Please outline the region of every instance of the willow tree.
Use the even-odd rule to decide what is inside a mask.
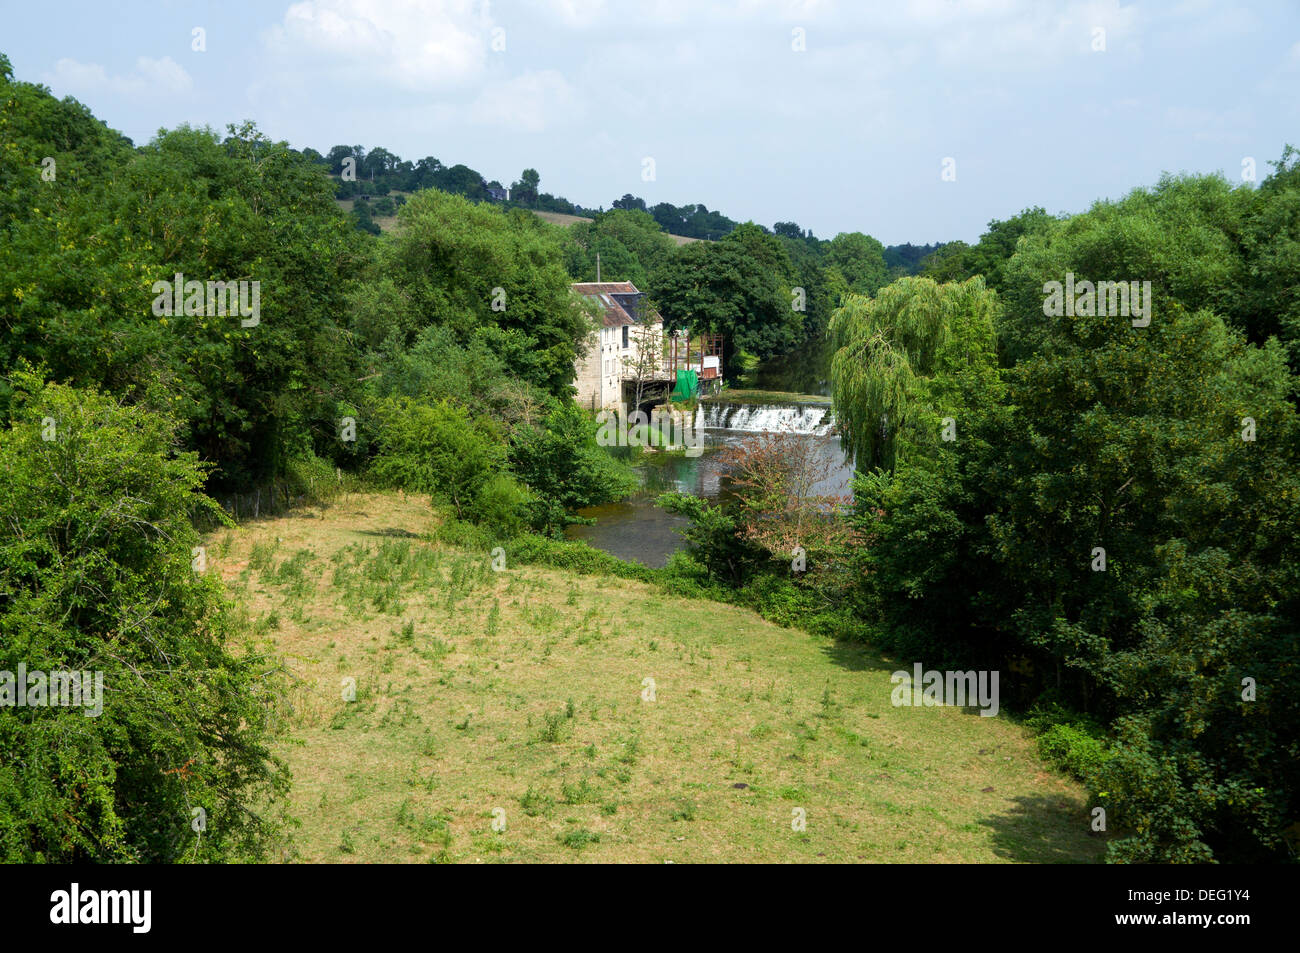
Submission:
[[[833,403],[845,450],[859,469],[893,469],[904,445],[925,446],[958,435],[963,412],[981,395],[993,397],[1000,388],[996,367],[994,320],[998,300],[978,276],[965,282],[941,284],[925,277],[905,277],[881,289],[875,297],[849,295],[833,315],[830,328],[834,353],[831,369]]]

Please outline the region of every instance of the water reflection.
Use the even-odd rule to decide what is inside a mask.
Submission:
[[[701,456],[692,458],[679,455],[651,455],[639,458],[635,468],[641,476],[643,490],[627,500],[581,510],[580,515],[597,519],[594,525],[574,525],[566,528],[568,538],[585,540],[591,545],[619,557],[657,568],[665,565],[669,555],[684,546],[678,531],[688,524],[684,518],[666,512],[653,504],[659,493],[674,490],[716,500],[726,490],[717,452],[722,447],[742,441],[751,435],[723,430],[706,430],[705,451]],[[816,485],[813,492],[818,495],[848,494],[853,470],[844,464],[840,438],[836,435],[799,434],[795,439],[811,441],[816,446],[815,459],[829,469],[828,477]],[[620,456],[630,454],[629,448],[610,448]]]
[[[758,364],[754,370],[743,376],[741,382],[744,387],[765,390],[817,395],[830,396],[830,368],[832,349],[828,339],[820,338],[791,353],[771,358]]]

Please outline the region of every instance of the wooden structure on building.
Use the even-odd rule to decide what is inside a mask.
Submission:
[[[702,387],[707,382],[717,382],[719,387],[722,377],[723,335],[714,333],[698,333],[693,340],[698,353],[692,354],[692,337],[688,331],[680,331],[670,336],[670,343],[664,360],[668,375],[674,378],[678,369],[696,370]]]

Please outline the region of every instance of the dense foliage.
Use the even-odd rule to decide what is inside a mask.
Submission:
[[[0,855],[10,860],[98,861],[257,859],[276,848],[276,804],[289,779],[267,748],[268,718],[277,703],[273,663],[253,648],[196,555],[197,526],[225,520],[213,499],[255,498],[264,512],[347,472],[430,494],[445,516],[497,540],[531,529],[558,534],[574,509],[630,491],[628,473],[595,445],[595,421],[571,404],[573,362],[591,332],[590,307],[570,292],[563,230],[537,218],[429,189],[376,211],[397,213],[402,227],[378,239],[357,231],[339,208],[327,167],[244,124],[226,135],[181,126],[136,149],[72,100],[56,101],[44,87],[13,81],[7,60],[0,58],[0,330],[0,509],[6,529],[0,548],[0,671],[102,671],[104,711],[93,719],[74,709],[6,708],[0,722]],[[207,827],[191,828],[193,808],[206,810]]]
[[[264,857],[278,830],[268,802],[287,788],[287,773],[268,752],[269,723],[277,696],[274,662],[241,639],[215,578],[204,574],[192,517],[217,507],[201,493],[205,469],[192,452],[176,452],[176,422],[142,407],[123,406],[96,391],[45,383],[34,373],[15,371],[10,379],[12,419],[0,444],[0,636],[0,671],[13,678],[19,673],[85,672],[100,682],[93,693],[81,683],[81,705],[58,706],[27,691],[26,706],[10,697],[0,709],[0,855],[7,862],[97,862],[258,859]]]
[[[914,367],[937,326],[957,327],[971,309],[944,306],[932,284],[891,286],[872,301],[851,299],[837,315],[836,401],[862,470],[857,489],[861,597],[889,644],[922,658],[1013,668],[1006,686],[1023,704],[1065,705],[1106,726],[1107,753],[1074,760],[1120,835],[1110,844],[1113,859],[1127,861],[1260,860],[1285,856],[1294,848],[1300,761],[1300,626],[1295,529],[1300,523],[1300,432],[1285,322],[1256,309],[1283,280],[1298,281],[1296,258],[1284,280],[1275,256],[1261,264],[1238,236],[1257,232],[1259,219],[1292,224],[1269,237],[1273,248],[1294,240],[1298,230],[1282,211],[1296,195],[1286,160],[1261,190],[1233,189],[1217,177],[1165,179],[1155,188],[1059,222],[1032,214],[1033,225],[980,264],[1001,285],[996,331],[1003,364],[988,386],[969,387],[990,351],[919,379]],[[1081,280],[1151,281],[1150,322],[1079,303],[1075,314],[1044,314],[1048,285],[1069,273]],[[936,439],[939,416],[955,418],[956,440]],[[1070,729],[1055,729],[1048,746],[1069,747]],[[880,452],[881,440],[900,444],[897,454]],[[939,294],[958,295],[961,285],[938,285]]]

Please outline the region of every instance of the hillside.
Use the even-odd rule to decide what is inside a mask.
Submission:
[[[490,554],[452,549],[427,541],[433,518],[427,499],[409,495],[367,494],[214,533],[207,544],[217,570],[280,655],[294,683],[279,750],[293,770],[292,812],[301,824],[291,856],[302,861],[933,862],[1098,861],[1103,843],[1091,836],[1081,788],[1040,764],[1028,732],[1008,721],[953,709],[891,708],[889,673],[898,666],[871,653],[780,628],[739,607],[670,597],[649,585],[533,567],[489,568]],[[806,809],[806,832],[792,831],[793,809]],[[341,698],[344,678],[355,678],[356,701]],[[505,810],[505,832],[492,831],[495,808]],[[642,700],[647,678],[654,679],[655,700]]]
[[[594,219],[585,217],[545,211],[535,210],[534,214],[547,221],[562,226],[567,227],[579,222],[589,222]],[[696,238],[669,234],[675,243],[679,246],[703,240]]]
[[[591,222],[591,218],[545,211],[533,210],[534,214],[546,221],[563,227],[567,227],[579,222]],[[375,216],[374,221],[380,227],[381,231],[390,231],[397,224],[397,215],[391,216]],[[337,206],[345,213],[349,213],[352,209],[355,199],[335,199]],[[678,246],[703,240],[691,237],[676,235],[669,235]],[[409,194],[395,191],[391,195]]]

